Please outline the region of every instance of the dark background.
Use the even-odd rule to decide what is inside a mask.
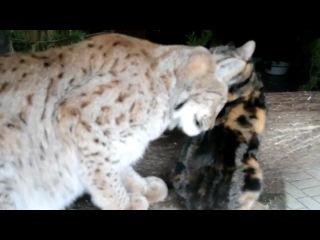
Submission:
[[[307,43],[319,37],[320,37],[320,28],[310,29],[289,29],[284,26],[282,28],[278,26],[271,26],[267,27],[255,28],[247,28],[239,30],[239,28],[224,27],[213,29],[214,37],[219,40],[217,44],[226,44],[233,41],[236,45],[240,45],[249,40],[256,40],[257,46],[255,53],[255,56],[262,56],[266,58],[288,60],[292,60],[295,55],[301,50],[300,48]],[[186,44],[186,35],[193,31],[200,34],[201,30],[184,30],[175,29],[171,30],[114,30],[117,32],[143,38],[163,44]],[[103,31],[105,30],[87,30],[91,33],[94,33]]]
[[[214,38],[209,44],[226,44],[232,41],[236,46],[240,46],[250,39],[256,41],[256,49],[253,57],[260,59],[256,66],[257,71],[261,72],[261,77],[265,84],[267,91],[273,92],[296,91],[309,80],[309,73],[310,69],[309,62],[309,57],[306,53],[306,47],[314,40],[320,37],[320,28],[291,28],[287,28],[286,25],[277,24],[273,25],[265,26],[245,28],[237,26],[221,27],[217,27],[213,30]],[[114,30],[117,32],[147,39],[162,44],[186,44],[186,35],[193,31],[200,35],[201,30],[189,30],[173,29],[171,30]],[[286,75],[282,76],[278,76],[266,74],[264,70],[266,61],[286,61],[290,63],[289,69]],[[103,30],[88,30],[89,32],[94,33]],[[319,87],[312,90],[320,90]]]
[[[231,42],[236,46],[240,46],[249,40],[254,40],[256,43],[256,49],[253,56],[257,72],[265,84],[266,90],[270,92],[279,92],[305,90],[320,91],[320,40],[317,52],[313,50],[313,56],[307,50],[311,43],[315,40],[320,38],[320,28],[303,27],[305,28],[288,28],[288,25],[280,24],[273,24],[257,26],[237,26],[237,24],[233,24],[228,26],[216,26],[210,30],[214,34],[206,46],[227,44]],[[116,32],[150,40],[151,41],[162,44],[187,44],[187,35],[194,31],[198,37],[203,30],[192,30],[176,28],[169,30],[98,30],[81,30],[87,35],[104,32]],[[265,69],[271,61],[287,61],[290,65],[287,74],[280,76],[268,74]],[[0,49],[4,53],[9,52],[8,45],[0,33]],[[317,68],[310,75],[311,60],[318,54],[319,58],[317,63],[312,65],[317,65]],[[302,88],[311,78],[316,79],[317,83],[311,87],[307,88]]]

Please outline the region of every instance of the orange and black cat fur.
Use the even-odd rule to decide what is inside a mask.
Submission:
[[[257,157],[260,142],[259,139],[265,128],[266,120],[267,108],[263,84],[261,80],[257,77],[252,60],[252,56],[255,49],[255,41],[249,41],[241,47],[237,48],[230,46],[219,46],[210,50],[222,60],[227,58],[236,56],[246,60],[247,64],[243,71],[236,77],[238,82],[229,88],[228,102],[217,117],[216,125],[212,130],[202,133],[196,137],[188,138],[182,150],[180,158],[173,170],[172,179],[172,183],[175,190],[183,199],[187,209],[251,209],[253,205],[258,199],[262,190],[263,178],[263,172],[259,164]]]

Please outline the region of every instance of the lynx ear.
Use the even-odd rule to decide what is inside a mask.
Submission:
[[[229,85],[233,84],[234,82],[231,81],[233,78],[243,70],[246,64],[243,60],[235,58],[230,58],[223,60],[217,64],[216,70],[215,72],[217,79],[226,83]]]
[[[207,73],[212,66],[212,61],[211,54],[204,52],[196,53],[192,54],[188,60],[187,67],[188,76],[192,78],[192,79],[201,77]]]
[[[251,41],[253,40],[246,42],[244,45],[238,48],[237,48],[236,52],[240,55],[240,57],[246,61],[248,61],[252,56],[255,50],[256,46],[256,45],[255,41]]]

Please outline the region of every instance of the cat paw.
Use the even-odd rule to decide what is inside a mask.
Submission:
[[[130,193],[129,195],[130,199],[129,205],[127,209],[128,210],[148,210],[149,206],[149,202],[148,202],[147,198],[139,194],[134,193]]]
[[[238,208],[237,206],[236,210],[251,210],[256,202],[257,202],[258,198],[259,198],[260,192],[253,192],[249,191],[242,193],[242,194],[238,201]]]
[[[162,201],[167,197],[168,193],[168,188],[165,182],[161,179],[157,177],[146,177],[145,179],[146,181],[148,186],[144,196],[148,199],[149,203],[154,203]]]

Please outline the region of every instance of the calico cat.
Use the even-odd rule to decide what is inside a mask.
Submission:
[[[184,201],[187,209],[251,209],[253,205],[259,197],[262,190],[263,176],[263,172],[258,162],[257,157],[260,142],[259,138],[264,131],[266,122],[267,108],[263,83],[257,76],[252,60],[252,56],[256,45],[254,41],[249,41],[242,46],[237,48],[233,46],[220,46],[211,48],[210,51],[215,55],[217,62],[236,57],[246,61],[246,66],[241,73],[234,77],[235,83],[229,88],[228,99],[227,103],[218,115],[215,127],[196,136],[188,138],[182,150],[181,155],[172,172],[172,184],[177,193]]]

